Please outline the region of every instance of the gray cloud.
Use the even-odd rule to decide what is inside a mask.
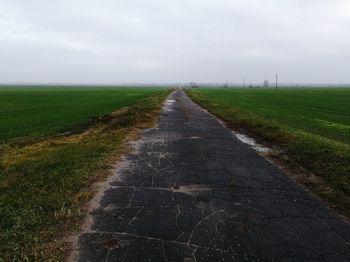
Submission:
[[[313,0],[309,1],[293,0],[218,0],[214,1],[204,0],[143,0],[60,0],[54,1],[32,0],[1,0],[0,5],[0,82],[24,81],[31,82],[125,82],[186,82],[190,81],[211,82],[239,82],[244,77],[252,81],[260,81],[272,78],[277,71],[285,82],[350,82],[350,76],[347,68],[350,68],[350,4],[349,0]]]

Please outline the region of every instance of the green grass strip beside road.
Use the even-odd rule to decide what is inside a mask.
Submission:
[[[170,91],[163,91],[146,98],[131,106],[105,116],[97,118],[82,127],[80,131],[73,134],[45,138],[25,144],[17,144],[13,141],[0,146],[0,248],[0,260],[8,261],[63,260],[66,247],[62,237],[74,228],[78,228],[80,222],[86,211],[83,206],[92,196],[91,185],[107,175],[112,163],[125,151],[126,141],[137,134],[140,128],[150,127],[156,121],[162,102]]]
[[[327,132],[320,132],[320,135],[310,131],[308,127],[302,128],[303,123],[299,120],[297,128],[293,120],[289,120],[291,123],[280,121],[279,117],[267,116],[261,112],[263,105],[260,108],[258,103],[249,105],[249,108],[243,106],[239,102],[245,94],[240,90],[235,93],[235,91],[205,90],[186,90],[187,94],[197,103],[227,123],[227,125],[235,130],[255,138],[261,143],[274,148],[278,150],[274,157],[279,162],[295,171],[300,171],[300,165],[306,173],[298,178],[298,182],[302,183],[312,192],[320,196],[334,207],[342,214],[349,217],[350,204],[349,200],[350,190],[350,147],[347,136],[342,133],[338,136],[336,134],[324,135]],[[272,102],[264,101],[262,92],[279,92],[279,90],[262,90],[255,95],[263,97],[257,98],[262,104],[269,103],[269,108]],[[312,181],[311,173],[322,180]],[[275,114],[278,115],[280,105],[275,105]],[[295,90],[295,96],[303,94]],[[308,108],[304,107],[305,115],[307,115]],[[327,97],[327,91],[325,90],[323,95]],[[249,96],[250,89],[245,93]],[[339,139],[333,139],[332,137],[339,137]],[[312,107],[312,101],[310,101],[310,107]],[[234,102],[226,102],[230,100]],[[350,135],[348,131],[346,135]]]

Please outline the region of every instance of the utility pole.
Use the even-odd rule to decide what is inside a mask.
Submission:
[[[278,89],[278,74],[276,74],[276,89]]]

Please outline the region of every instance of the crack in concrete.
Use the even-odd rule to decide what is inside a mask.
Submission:
[[[198,227],[206,220],[217,214],[221,212],[224,212],[224,210],[219,210],[217,211],[216,211],[210,214],[203,218],[197,223],[196,224],[191,232],[189,239],[187,243],[190,244],[193,236]]]
[[[164,241],[162,241],[162,246],[163,256],[166,262],[168,262],[168,260],[166,254],[164,245]]]
[[[132,222],[136,220],[138,215],[143,211],[144,207],[141,207],[137,212],[133,218],[131,218],[127,225],[128,226],[129,226],[133,223]]]
[[[187,242],[183,242],[171,240],[164,239],[158,238],[142,235],[130,233],[122,232],[115,232],[97,231],[92,230],[88,232],[90,233],[88,234],[93,234],[95,233],[105,235],[103,234],[119,235],[128,236],[138,238],[144,238],[148,240],[152,240],[156,241],[169,243],[172,244],[180,245],[188,247],[192,249],[196,248],[196,249],[200,248],[201,249],[208,249],[206,248],[208,247],[195,244],[188,244]],[[211,250],[227,253],[231,251],[229,250],[217,248],[211,248]],[[121,242],[123,241],[122,239]]]

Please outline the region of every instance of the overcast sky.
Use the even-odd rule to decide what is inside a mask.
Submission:
[[[265,79],[272,81],[275,73],[279,74],[282,82],[301,82],[350,83],[350,0],[134,0],[0,0],[0,82],[74,82],[79,83],[94,82],[98,83],[153,82],[241,82],[244,77],[248,81],[261,82]]]

